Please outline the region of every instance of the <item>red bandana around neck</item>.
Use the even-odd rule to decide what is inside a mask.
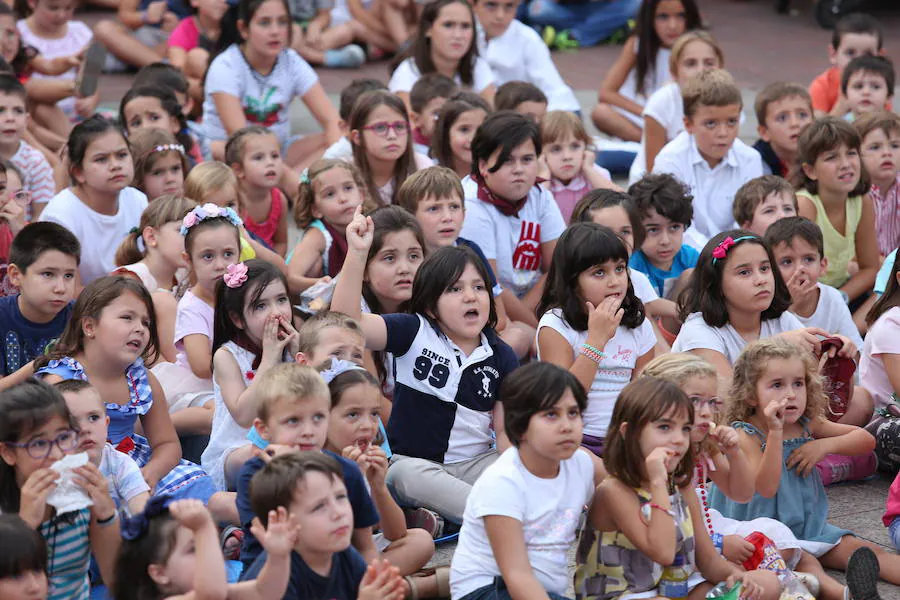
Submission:
[[[496,196],[488,187],[479,173],[473,172],[470,176],[476,183],[478,187],[477,194],[478,199],[497,208],[504,216],[513,216],[517,217],[519,212],[528,199],[528,195],[521,199],[514,202]],[[534,185],[542,183],[544,179],[537,177]]]

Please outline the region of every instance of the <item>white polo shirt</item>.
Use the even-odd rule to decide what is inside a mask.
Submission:
[[[662,149],[655,160],[653,173],[670,173],[689,187],[693,198],[694,221],[684,236],[684,242],[701,250],[710,238],[723,231],[736,228],[732,211],[733,200],[736,192],[744,183],[763,174],[762,158],[757,151],[737,138],[723,160],[712,169],[700,153],[693,136],[684,131],[679,134]]]

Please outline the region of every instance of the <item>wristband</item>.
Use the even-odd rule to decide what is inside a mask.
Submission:
[[[668,509],[664,508],[656,503],[649,503],[649,508],[658,510],[667,514],[674,520],[676,519],[676,515],[673,509]]]
[[[101,519],[95,519],[96,524],[102,527],[107,526],[113,523],[117,517],[117,513],[115,512],[108,517]]]
[[[604,353],[591,346],[587,344],[583,344],[579,353],[583,355],[599,366],[605,355]]]
[[[713,533],[710,537],[715,547],[720,555],[721,555],[723,551],[723,547],[724,539],[723,535],[718,533]]]

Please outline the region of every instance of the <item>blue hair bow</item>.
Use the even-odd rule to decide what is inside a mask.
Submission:
[[[162,494],[153,496],[148,500],[143,512],[133,516],[122,519],[120,524],[122,538],[131,541],[137,540],[148,533],[150,520],[168,511],[168,507],[174,500],[173,496],[166,494]]]

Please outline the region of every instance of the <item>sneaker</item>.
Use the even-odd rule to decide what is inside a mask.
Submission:
[[[545,44],[548,48],[553,49],[554,47],[554,41],[556,37],[556,31],[554,27],[550,26],[546,26],[541,33],[542,39]]]
[[[880,570],[878,560],[874,552],[869,547],[859,547],[850,557],[846,571],[848,597],[853,600],[881,600],[877,588]]]
[[[225,560],[239,560],[244,534],[243,530],[233,525],[229,525],[223,529],[220,535],[220,543]]]
[[[414,509],[402,509],[406,520],[407,528],[420,528],[425,530],[430,533],[433,539],[440,538],[443,532],[444,526],[444,521],[442,517],[436,513],[425,508],[418,508]]]
[[[875,472],[877,464],[874,453],[870,453],[859,456],[848,456],[833,454],[828,455],[816,465],[824,486],[844,481],[855,481],[863,479],[871,475]]]
[[[580,43],[573,37],[569,30],[565,30],[558,33],[555,37],[554,42],[554,46],[557,50],[568,51],[572,51],[576,50],[580,47]]]
[[[331,68],[357,68],[361,66],[365,63],[366,57],[365,51],[359,46],[355,44],[350,44],[341,48],[334,50],[325,51],[324,66]]]

